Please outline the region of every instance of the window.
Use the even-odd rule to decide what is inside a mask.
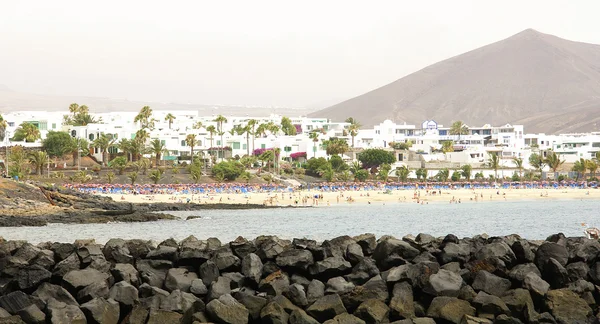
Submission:
[[[52,123],[52,129],[56,129],[56,123]]]
[[[186,146],[186,141],[185,140],[181,140],[181,146]]]
[[[482,135],[491,135],[491,130],[487,129],[482,131]]]
[[[446,136],[448,131],[446,130],[439,130],[439,135],[444,136]]]
[[[217,140],[217,146],[221,146],[221,141],[219,140]]]
[[[94,134],[89,134],[88,138],[89,138],[90,141],[94,141]]]
[[[261,149],[265,149],[266,148],[266,144],[261,144]]]
[[[240,142],[233,142],[232,145],[232,149],[240,149]]]
[[[243,144],[243,149],[246,150],[247,148],[247,144]]]
[[[161,144],[164,145],[166,145],[166,140],[161,140]]]

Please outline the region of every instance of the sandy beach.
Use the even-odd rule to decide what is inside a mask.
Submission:
[[[314,205],[323,206],[339,204],[366,204],[395,203],[460,203],[497,202],[524,200],[571,199],[575,200],[592,199],[600,199],[600,189],[583,189],[559,188],[557,189],[478,189],[474,190],[468,189],[444,190],[434,192],[425,190],[397,190],[386,193],[382,191],[359,191],[323,192],[316,190],[307,190],[290,193],[267,193],[233,194],[228,193],[204,195],[168,194],[139,195],[129,194],[124,195],[112,194],[103,194],[117,201],[124,201],[134,203],[163,202],[184,203],[188,201],[198,203],[215,204],[219,203],[236,204],[261,204],[285,206],[293,205],[304,206],[310,206]],[[322,195],[323,199],[313,199],[318,195]]]

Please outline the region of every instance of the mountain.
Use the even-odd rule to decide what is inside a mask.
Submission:
[[[544,132],[549,134],[571,132],[600,131],[600,45],[570,41],[529,29],[511,37],[431,65],[382,87],[309,115],[326,117],[339,122],[352,116],[365,126],[370,127],[387,119],[419,125],[423,121],[432,119],[448,127],[452,121],[460,120],[468,125],[481,126],[485,124],[502,125],[508,123],[525,125],[526,132]]]
[[[231,116],[267,116],[271,114],[275,114],[291,116],[299,116],[304,115],[315,110],[301,108],[240,106],[190,104],[155,102],[132,101],[125,99],[97,97],[48,95],[34,94],[10,90],[9,88],[0,84],[0,114],[12,111],[66,111],[71,103],[76,103],[87,105],[92,113],[105,112],[134,111],[138,111],[144,106],[149,106],[155,110],[196,110],[203,115],[217,115],[219,114]]]

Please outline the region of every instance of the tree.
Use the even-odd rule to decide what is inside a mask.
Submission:
[[[250,119],[247,123],[247,127],[249,128],[249,131],[247,131],[247,134],[252,135],[252,151],[254,151],[255,147],[255,129],[258,122],[254,119]],[[248,150],[248,155],[250,154]]]
[[[107,174],[106,172],[106,178],[108,183],[111,184],[115,176],[116,175],[112,172],[108,172]]]
[[[63,157],[65,154],[73,152],[76,148],[76,143],[69,133],[63,132],[49,131],[46,137],[42,143],[42,149],[51,157],[57,158],[58,157]]]
[[[221,138],[220,147],[223,147],[224,145],[223,136],[224,132],[223,127],[223,123],[225,123],[228,121],[227,118],[221,115],[218,115],[215,119],[214,121],[217,122],[217,126],[218,125],[217,129]]]
[[[102,156],[102,162],[103,166],[107,166],[108,162],[108,149],[115,144],[115,140],[103,133],[99,136],[99,137],[94,140],[93,145],[101,150]]]
[[[165,121],[168,121],[169,128],[170,130],[173,122],[176,118],[173,114],[169,113],[165,116]]]
[[[558,169],[565,161],[560,159],[560,158],[556,152],[552,152],[546,156],[545,162],[550,168],[553,171],[554,175],[554,179],[556,179],[556,173]]]
[[[236,161],[223,161],[218,163],[213,166],[212,171],[213,176],[227,180],[232,181],[238,178],[245,170],[244,166],[240,162]]]
[[[335,171],[332,166],[331,163],[325,163],[318,171],[319,175],[324,179],[329,182],[333,181],[335,177]]]
[[[188,170],[194,183],[198,183],[201,179],[202,173],[202,169],[203,165],[201,161],[202,160],[196,159],[189,165]]]
[[[35,141],[41,138],[41,134],[37,126],[31,123],[23,122],[15,131],[12,141],[24,141],[30,143]]]
[[[427,169],[423,168],[420,168],[416,170],[416,174],[417,180],[423,179],[423,180],[427,179],[428,173]]]
[[[406,182],[408,179],[408,178],[410,171],[408,167],[406,166],[402,166],[398,168],[397,168],[395,172],[395,174],[398,178],[398,181]]]
[[[460,180],[462,173],[462,172],[458,170],[454,170],[452,173],[451,178],[451,180],[455,182],[460,181]]]
[[[193,164],[194,158],[193,160],[194,154],[194,148],[197,144],[196,134],[188,134],[186,137],[185,141],[187,146],[190,146],[190,153],[192,161]]]
[[[379,168],[379,171],[378,176],[382,181],[387,182],[389,177],[389,174],[391,170],[391,165],[387,163],[383,163]]]
[[[146,129],[142,128],[137,131],[135,135],[134,141],[138,141],[143,146],[141,147],[145,147],[147,141],[150,137],[150,135],[148,131]]]
[[[359,128],[360,130],[361,125],[357,120],[352,117],[349,117],[344,121],[351,124],[348,127],[348,132],[351,137],[352,141],[351,143],[351,147],[354,148],[355,142],[355,138],[358,134]]]
[[[155,156],[155,167],[158,168],[161,158],[162,154],[164,154],[168,153],[168,151],[165,145],[161,140],[157,139],[153,139],[149,144],[147,151]]]
[[[37,151],[29,154],[29,162],[33,165],[37,175],[42,175],[42,170],[45,165],[50,162],[49,161],[48,155],[46,152],[42,151]]]
[[[363,168],[367,169],[375,167],[379,167],[383,163],[392,164],[396,162],[395,157],[393,153],[382,149],[367,149],[358,154],[358,159],[362,164]]]
[[[7,122],[0,114],[0,142],[4,141],[6,129],[8,126]]]
[[[542,171],[545,165],[545,161],[541,156],[536,153],[534,153],[530,155],[529,160],[529,164],[537,170],[540,174],[540,180],[542,176]]]
[[[436,175],[437,180],[443,182],[447,182],[450,175],[449,170],[446,168],[442,168],[444,169],[439,170],[437,174]]]
[[[319,133],[315,131],[316,132],[313,132],[309,133],[309,137],[313,142],[313,158],[316,157],[316,151],[317,151],[316,147],[317,143],[319,140]]]
[[[453,122],[450,128],[449,133],[451,135],[458,135],[458,139],[460,140],[460,136],[462,135],[466,135],[469,133],[469,129],[467,125],[466,125],[461,121],[457,121]]]
[[[345,171],[349,169],[348,165],[346,164],[340,156],[336,155],[333,155],[329,160],[329,162],[332,166],[335,172],[341,172]]]
[[[572,168],[572,171],[577,172],[577,176],[576,181],[578,181],[580,177],[583,179],[585,179],[585,173],[587,169],[586,163],[585,159],[581,158],[577,162],[576,160]]]
[[[74,148],[72,152],[73,162],[73,166],[79,165],[80,157],[89,155],[89,143],[86,139],[78,138],[74,138],[71,140],[73,140],[75,144]]]
[[[138,173],[134,171],[135,172],[130,172],[127,176],[127,178],[131,181],[131,185],[134,185],[138,178]]]
[[[290,119],[290,118],[284,116],[281,120],[281,129],[284,133],[285,135],[292,136],[297,134],[295,125],[293,125]]]
[[[85,105],[80,106],[76,103],[72,103],[69,107],[69,111],[72,115],[71,116],[65,115],[63,118],[64,123],[68,125],[79,126],[85,126],[89,124],[102,122],[101,118],[96,119],[89,114],[89,108]]]
[[[247,183],[251,180],[253,176],[250,172],[246,171],[244,171],[239,177],[239,178]]]
[[[22,179],[31,171],[27,167],[27,155],[24,148],[21,146],[14,146],[10,148],[9,165],[9,170],[8,170],[10,178],[18,177]]]
[[[346,141],[346,140],[339,138],[333,137],[328,140],[323,141],[323,146],[325,146],[327,155],[340,155],[348,151],[349,147],[347,142]]]
[[[155,120],[152,117],[152,113],[153,113],[152,109],[148,106],[143,106],[145,107],[142,107],[139,113],[135,116],[134,121],[135,122],[139,122],[142,129],[148,128],[149,129],[153,129],[155,124]]]
[[[470,181],[472,170],[472,166],[468,164],[466,164],[461,167],[461,174],[466,180],[468,182]]]
[[[487,163],[490,168],[494,170],[494,179],[497,179],[497,171],[499,167],[500,169],[500,161],[499,154],[496,152],[488,152],[489,156]]]
[[[203,123],[200,121],[198,121],[194,123],[192,127],[194,129],[201,129],[203,127]]]
[[[595,175],[599,167],[597,162],[593,160],[586,160],[585,164],[587,169],[590,171],[591,177],[591,178],[595,178]]]
[[[360,169],[362,170],[358,170],[354,175],[356,181],[357,180],[361,182],[363,182],[368,178],[369,174],[370,173],[366,170],[364,169]]]
[[[519,178],[522,178],[522,171],[524,166],[523,161],[523,159],[518,157],[513,157],[512,161],[519,170]]]
[[[361,163],[358,161],[353,161],[351,165],[350,166],[349,171],[354,175],[360,170],[362,169]]]
[[[452,141],[443,141],[442,144],[442,152],[445,153],[454,152],[454,142]]]
[[[325,165],[329,163],[325,158],[321,157],[319,158],[312,158],[307,161],[306,166],[306,171],[314,175],[318,175],[320,169],[324,169]]]
[[[116,170],[117,170],[119,175],[123,175],[125,168],[126,170],[127,164],[127,158],[124,156],[119,156],[110,161],[108,165],[112,168]]]

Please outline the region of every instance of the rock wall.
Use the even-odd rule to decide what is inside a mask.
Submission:
[[[30,244],[22,241],[0,241],[0,323],[289,323],[293,324],[328,323],[595,323],[600,299],[600,278],[599,241],[580,238],[566,238],[561,234],[553,235],[545,241],[527,241],[517,236],[458,238],[452,235],[439,239],[422,233],[416,237],[408,236],[401,239],[364,234],[356,237],[342,236],[320,243],[305,239],[284,240],[271,236],[261,236],[252,241],[240,238],[225,245],[217,239],[199,240],[192,236],[180,242],[170,239],[156,245],[148,241],[112,239],[103,246],[90,242]]]

